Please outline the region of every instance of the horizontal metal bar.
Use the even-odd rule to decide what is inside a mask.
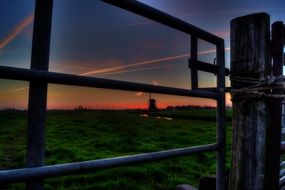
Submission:
[[[192,60],[190,57],[189,62],[189,68],[193,68],[193,67],[198,70],[211,73],[216,74],[218,73],[218,67],[219,66],[215,65],[201,61],[197,60]],[[227,68],[225,68],[225,76],[229,76],[230,74],[230,70]]]
[[[197,90],[205,91],[209,91],[216,92],[220,90],[217,88],[211,87],[207,87],[209,88],[197,88]],[[224,92],[230,92],[231,88],[232,87],[225,87]]]
[[[88,161],[71,163],[54,165],[29,168],[17,169],[0,171],[0,183],[8,183],[15,182],[24,181],[28,179],[41,178],[45,178],[75,174],[92,171],[100,170],[104,169],[117,167],[134,164],[147,162],[169,158],[188,155],[195,153],[207,152],[211,151],[215,151],[219,148],[217,144],[209,144],[207,145],[167,150],[149,153],[138,154],[136,155],[126,156]]]
[[[145,4],[135,0],[100,0],[102,1],[113,5],[129,11],[142,16],[150,19],[180,31],[197,37],[204,40],[217,45],[223,42],[223,39],[208,32],[188,23],[175,17],[165,13],[159,10]]]
[[[79,86],[90,87],[95,87],[100,88],[121,90],[150,92],[154,93],[174,95],[182,96],[195,97],[207,98],[212,99],[217,99],[217,93],[209,91],[190,90],[184,89],[153,85],[122,81],[105,79],[68,74],[59,73],[43,71],[18,68],[9,67],[5,66],[0,66],[0,78],[7,79],[21,80],[28,81],[38,81],[51,83],[58,84]]]

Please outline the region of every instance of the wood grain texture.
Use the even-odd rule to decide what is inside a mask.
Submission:
[[[233,97],[233,133],[232,156],[232,164],[229,189],[232,190],[264,190],[264,173],[266,129],[268,124],[268,113],[266,99],[253,99],[243,100]],[[231,21],[231,73],[233,77],[247,77],[259,79],[270,74],[270,58],[269,54],[270,34],[270,22],[269,15],[263,13],[259,13],[237,18]],[[232,89],[239,89],[251,85],[250,83],[243,83],[232,80],[231,83]]]
[[[281,120],[282,116],[282,99],[268,99],[270,106],[271,114],[271,119],[270,124],[267,130],[267,134],[266,153],[265,176],[265,189],[275,190],[279,189],[280,155],[281,128],[282,126]],[[273,66],[272,71],[273,76],[278,76],[283,75],[284,56],[283,49],[284,45],[283,38],[284,33],[283,22],[278,22],[272,23],[272,44],[271,53]],[[283,92],[280,90],[272,90],[272,94],[280,94]]]

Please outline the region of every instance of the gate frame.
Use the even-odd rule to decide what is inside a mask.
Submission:
[[[102,1],[132,12],[192,36],[191,39],[201,39],[216,45],[216,50],[217,66],[199,61],[195,57],[195,53],[197,56],[197,48],[191,49],[192,56],[189,62],[190,69],[195,63],[192,73],[199,71],[203,71],[217,74],[217,88],[198,88],[197,76],[193,73],[192,80],[192,90],[150,85],[137,83],[81,76],[51,72],[48,71],[49,54],[50,44],[50,26],[52,18],[52,4],[53,0],[44,1],[40,0],[36,0],[33,40],[33,48],[31,69],[14,68],[5,66],[0,66],[0,78],[26,81],[30,82],[29,109],[28,140],[27,145],[29,148],[27,156],[27,168],[0,171],[0,183],[6,183],[22,181],[29,181],[26,189],[43,189],[44,178],[66,175],[133,164],[192,154],[202,152],[217,151],[217,164],[216,175],[217,177],[216,190],[225,190],[225,145],[226,141],[225,136],[225,76],[229,74],[229,70],[225,68],[225,52],[223,39],[208,32],[140,2],[131,0],[100,0]],[[217,104],[217,142],[213,144],[154,152],[128,156],[72,163],[43,166],[44,152],[44,129],[46,110],[46,104],[47,98],[46,87],[47,83],[80,86],[135,91],[140,91],[183,96],[206,98],[216,100]],[[33,154],[40,155],[42,159],[37,161],[33,160]],[[41,145],[36,147],[34,146],[38,141]],[[33,98],[38,95],[37,101]],[[31,132],[32,128],[37,131]],[[42,37],[40,32],[44,32]],[[36,116],[35,111],[38,112]]]

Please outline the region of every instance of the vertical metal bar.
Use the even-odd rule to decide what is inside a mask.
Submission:
[[[226,155],[225,156],[226,149],[226,139],[225,132],[226,134],[225,123],[225,116],[226,112],[225,99],[225,58],[224,41],[221,41],[219,45],[217,47],[217,64],[218,68],[217,79],[218,97],[217,102],[217,141],[219,146],[217,154],[217,178],[216,189],[219,190],[225,190],[225,177],[226,171],[225,173]]]
[[[27,135],[27,143],[26,166],[29,167],[33,167],[40,166],[44,165],[45,149],[44,144],[45,140],[44,135],[44,128],[46,117],[47,89],[47,83],[40,81],[31,81],[29,88],[28,118]],[[35,13],[33,33],[32,51],[31,62],[31,69],[48,71],[49,60],[50,42],[51,28],[52,12],[53,0],[36,0],[35,9]],[[35,180],[28,180],[26,183],[26,190],[44,190],[44,179],[37,179]]]
[[[281,122],[282,118],[282,99],[270,99],[269,104],[271,112],[269,113],[271,114],[270,119],[271,123],[267,129],[266,144],[266,148],[265,181],[265,189],[275,190],[279,189],[279,183],[280,161],[281,134],[281,130],[282,124]],[[278,76],[283,75],[283,63],[284,59],[283,54],[283,49],[284,45],[283,38],[284,33],[283,26],[283,22],[276,22],[272,24],[272,49],[271,53],[273,62],[272,72],[273,76]],[[282,91],[278,90],[271,90],[275,94],[282,93]]]
[[[192,64],[191,69],[191,88],[193,89],[197,89],[198,87],[198,79],[197,62],[197,37],[195,36],[191,36],[191,66]]]

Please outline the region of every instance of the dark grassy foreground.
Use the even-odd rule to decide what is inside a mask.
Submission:
[[[46,131],[46,165],[60,163],[81,161],[162,150],[166,149],[213,143],[215,142],[215,110],[194,110],[192,111],[162,111],[151,117],[140,117],[141,112],[135,111],[49,111],[48,115]],[[154,189],[173,190],[177,184],[186,183],[196,185],[201,176],[205,176],[214,175],[216,165],[215,153],[203,153],[184,157],[155,162],[93,172],[88,174],[76,175],[47,179],[45,185],[45,189],[49,190],[60,189],[66,189],[70,190],[81,189],[112,190],[116,189],[127,190],[150,190]],[[25,159],[26,123],[27,113],[23,111],[0,111],[0,169],[17,168],[24,167]],[[4,186],[0,184],[0,189],[24,189],[23,183]],[[227,125],[227,133],[229,143],[231,135],[230,121]],[[163,116],[172,117],[174,120],[158,119],[155,116]],[[228,112],[228,121],[232,113]],[[228,142],[227,149],[229,150],[230,146]]]

